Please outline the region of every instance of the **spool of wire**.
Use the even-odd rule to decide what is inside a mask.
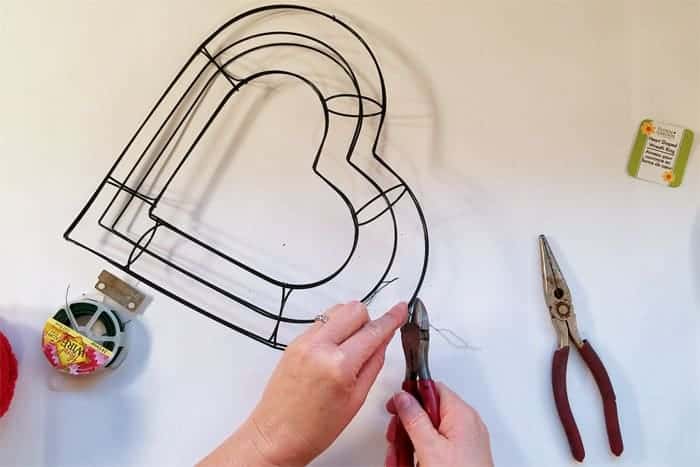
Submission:
[[[45,326],[42,339],[42,346],[45,357],[54,368],[64,372],[76,375],[83,375],[93,373],[109,367],[116,367],[122,361],[126,351],[126,336],[124,324],[117,313],[99,301],[85,298],[67,304],[48,320]]]
[[[0,417],[2,417],[8,410],[13,397],[16,382],[18,374],[18,365],[9,342],[5,336],[0,331]]]

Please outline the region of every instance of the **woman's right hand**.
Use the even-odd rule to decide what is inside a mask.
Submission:
[[[386,467],[410,467],[398,464],[395,441],[399,421],[403,425],[413,444],[417,461],[421,467],[453,466],[466,467],[492,467],[493,463],[488,432],[478,413],[468,405],[455,393],[441,383],[436,383],[440,398],[440,409],[441,421],[438,429],[434,428],[427,414],[413,396],[403,391],[396,394],[387,403],[387,410],[393,415],[387,430],[388,449],[385,463]]]

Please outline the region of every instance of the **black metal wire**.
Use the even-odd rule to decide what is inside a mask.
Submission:
[[[429,253],[429,243],[426,220],[419,202],[407,183],[377,154],[377,146],[386,115],[387,106],[385,81],[376,57],[365,41],[351,26],[329,14],[311,7],[281,4],[264,6],[247,11],[228,21],[208,37],[195,51],[150,111],[96,190],[65,232],[64,238],[100,257],[116,267],[191,309],[233,330],[274,348],[283,349],[287,344],[278,341],[278,333],[281,323],[302,325],[312,323],[312,319],[293,318],[284,315],[286,303],[293,291],[318,287],[327,283],[340,274],[348,264],[356,251],[361,228],[388,214],[391,219],[393,241],[391,254],[386,268],[362,300],[370,302],[383,287],[397,279],[386,279],[395,260],[398,247],[398,227],[394,206],[407,193],[413,204],[422,227],[424,249],[418,282],[408,302],[414,301],[424,281]],[[311,167],[314,173],[328,185],[346,205],[354,227],[352,248],[340,267],[325,277],[309,283],[290,283],[273,278],[214,247],[205,241],[158,216],[155,211],[173,180],[229,99],[245,85],[264,76],[284,76],[295,79],[309,87],[319,99],[324,115],[324,131]],[[218,52],[212,54],[207,47],[231,26],[245,19],[271,13],[302,12],[330,20],[356,38],[369,55],[376,69],[380,88],[380,100],[364,95],[353,68],[343,55],[329,44],[312,36],[294,31],[278,30],[248,35],[219,48]],[[165,229],[202,248],[215,256],[261,280],[280,288],[281,294],[279,309],[273,312],[222,288],[154,251],[149,245],[159,229]],[[275,47],[294,47],[317,53],[339,67],[352,83],[353,92],[326,95],[311,79],[289,70],[277,69],[259,71],[243,77],[236,77],[226,69],[234,62],[255,51]],[[158,261],[218,294],[244,306],[272,321],[272,331],[267,337],[226,320],[135,271],[133,267],[144,254]],[[346,162],[376,190],[377,194],[357,210],[343,191],[317,169],[329,131],[330,115],[355,119],[355,128],[345,156]],[[232,87],[212,113],[158,193],[152,194],[142,188],[158,163],[169,158],[165,155],[174,138],[197,111],[200,103],[218,76],[223,76]],[[128,243],[132,248],[125,264],[71,236],[106,186],[117,189],[97,221],[98,225],[108,233]],[[198,56],[204,56],[207,61],[170,110],[122,181],[115,174],[130,148],[187,70]],[[385,190],[352,160],[364,118],[378,117],[378,127],[372,147],[373,158],[400,182]],[[153,224],[136,241],[117,227],[132,202],[140,203],[139,208],[146,207]],[[356,114],[330,109],[329,102],[339,98],[355,99],[358,109]],[[243,45],[255,39],[272,39],[270,43],[249,47],[221,63],[222,54],[236,46]],[[386,205],[368,220],[359,221],[358,216],[369,206],[381,199]],[[175,125],[157,153],[147,162],[147,155],[166,128]],[[111,223],[105,220],[122,193],[129,196]],[[186,109],[181,108],[186,98],[201,86],[195,97]],[[368,102],[379,109],[368,113],[363,109]],[[202,83],[204,75],[213,68],[215,72]],[[391,202],[388,196],[395,192],[396,196]],[[309,41],[313,45],[293,40]],[[184,110],[180,119],[175,116]],[[137,171],[144,168],[143,172],[136,176]]]

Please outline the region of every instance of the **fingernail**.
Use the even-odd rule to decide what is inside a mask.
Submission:
[[[405,409],[410,407],[412,401],[410,395],[403,391],[398,393],[394,397],[394,404],[398,410]]]
[[[350,304],[353,308],[356,311],[360,310],[358,311],[366,310],[366,305],[361,301],[360,301],[354,300],[356,301],[352,301]]]

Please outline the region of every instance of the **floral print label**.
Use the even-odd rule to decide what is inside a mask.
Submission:
[[[43,333],[42,344],[44,355],[52,366],[67,373],[78,375],[92,373],[103,367],[110,361],[112,354],[110,350],[91,340],[69,327],[52,318],[47,321]]]
[[[629,175],[645,180],[673,187],[677,187],[681,184],[693,138],[693,133],[689,130],[673,125],[648,119],[641,122],[630,158],[628,169]]]

